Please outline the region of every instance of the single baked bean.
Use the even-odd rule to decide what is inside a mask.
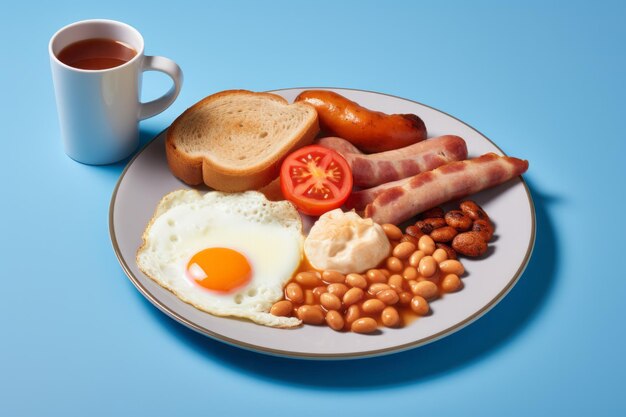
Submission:
[[[407,266],[403,271],[402,275],[404,279],[410,280],[412,279],[416,279],[418,272],[416,268],[412,266]]]
[[[422,219],[433,218],[443,218],[444,216],[444,209],[438,206],[430,209],[423,212],[420,216]]]
[[[333,294],[327,293],[325,293],[321,295],[320,300],[321,305],[327,310],[338,310],[341,308],[342,302],[340,298]]]
[[[375,284],[371,284],[368,290],[368,293],[375,296],[376,295],[380,292],[391,288],[388,284],[382,283],[373,283]]]
[[[482,255],[487,252],[488,247],[487,243],[481,233],[472,231],[458,234],[452,241],[452,248],[459,253],[469,257],[477,257]]]
[[[325,286],[319,286],[317,287],[316,287],[312,290],[316,301],[319,301],[322,294],[327,293],[327,287]]]
[[[370,299],[363,302],[363,303],[361,307],[363,312],[367,314],[375,314],[380,312],[385,308],[386,304],[382,301],[378,299]]]
[[[422,282],[420,281],[414,280],[410,280],[409,282],[408,280],[408,285],[412,293],[415,294],[418,282]]]
[[[434,218],[424,218],[423,222],[431,226],[432,230],[434,230],[443,227],[447,225],[446,220],[440,217],[436,217]]]
[[[445,251],[448,259],[457,259],[457,256],[456,251],[446,244],[442,243],[436,243],[436,247],[437,249],[441,249]]]
[[[419,273],[424,277],[430,277],[434,275],[437,270],[437,263],[432,256],[426,256],[421,259],[418,268]]]
[[[418,277],[416,281],[418,282],[427,281],[434,283],[435,285],[439,285],[441,274],[439,270],[437,270],[435,274],[429,277]]]
[[[413,296],[413,294],[407,291],[404,291],[399,294],[399,304],[401,305],[405,305],[409,304]]]
[[[437,285],[430,281],[422,281],[418,282],[411,288],[414,295],[420,296],[427,300],[429,300],[438,297],[438,289]]]
[[[467,200],[460,203],[460,209],[466,214],[473,220],[480,220],[478,219],[486,220],[490,218],[483,209],[475,202],[470,200]]]
[[[345,275],[339,272],[335,271],[324,271],[322,274],[322,280],[325,282],[330,284],[335,283],[343,283],[345,279]]]
[[[413,244],[413,245],[417,247],[419,239],[417,237],[407,234],[406,234],[400,239],[400,243],[408,242]]]
[[[431,237],[427,235],[423,235],[419,240],[418,245],[418,249],[422,251],[424,254],[428,255],[432,255],[433,252],[434,254],[435,247],[435,243]]]
[[[463,275],[464,271],[464,267],[460,261],[456,260],[446,260],[440,263],[439,262],[439,267],[442,272],[446,274],[455,274],[459,276]]]
[[[418,315],[423,316],[427,314],[430,310],[428,302],[422,297],[420,296],[414,296],[411,301],[411,307],[412,311]]]
[[[415,226],[419,229],[422,234],[426,234],[427,235],[431,233],[433,229],[432,225],[431,225],[427,223],[423,220],[420,220],[415,223]]]
[[[364,294],[363,289],[356,287],[349,289],[345,294],[343,298],[343,302],[345,306],[349,306],[360,301],[363,298]]]
[[[329,310],[326,315],[325,320],[328,326],[332,329],[338,331],[343,329],[344,325],[344,319],[342,315],[338,311],[334,310]]]
[[[386,264],[386,265],[390,272],[396,273],[401,272],[403,269],[403,264],[401,260],[396,257],[392,256],[387,259]]]
[[[309,305],[314,305],[315,303],[315,297],[313,291],[310,289],[306,289],[304,295],[305,301],[304,299],[304,304]]]
[[[301,285],[307,287],[313,287],[321,285],[322,283],[319,273],[315,272],[299,272],[295,277],[295,281]]]
[[[394,249],[392,253],[394,257],[398,258],[402,260],[409,258],[409,257],[416,249],[416,247],[413,243],[409,242],[403,242],[394,248]]]
[[[419,261],[426,255],[422,250],[417,250],[410,256],[409,261],[410,266],[416,267],[419,265]]]
[[[291,316],[293,309],[293,305],[290,301],[286,300],[281,300],[276,303],[271,307],[270,311],[271,315],[288,317]]]
[[[395,327],[399,325],[400,321],[400,317],[398,311],[394,307],[388,306],[382,311],[381,316],[381,320],[384,326],[389,327]]]
[[[321,308],[317,305],[301,305],[297,310],[297,317],[304,323],[306,324],[319,325],[325,322],[325,316]]]
[[[361,275],[356,273],[351,273],[346,276],[345,282],[348,286],[353,287],[364,289],[367,288],[368,284],[366,279]]]
[[[443,291],[448,293],[457,291],[462,288],[462,282],[457,274],[449,274],[444,276],[441,283],[441,287]]]
[[[388,281],[388,286],[397,291],[402,291],[403,287],[404,280],[403,276],[399,275],[396,274],[391,276]]]
[[[432,255],[436,262],[440,263],[448,259],[447,252],[443,249],[439,248],[434,251],[433,255]]]
[[[389,240],[399,240],[402,236],[402,231],[396,226],[392,224],[387,223],[382,225],[383,230]]]
[[[472,231],[477,232],[482,234],[486,242],[489,242],[493,236],[494,230],[492,223],[488,220],[477,219],[479,220],[475,220],[472,226]]]
[[[345,317],[345,321],[348,326],[352,326],[350,325],[356,320],[360,318],[361,314],[359,306],[356,304],[349,306],[346,312]]]
[[[377,269],[371,269],[366,272],[366,276],[369,282],[372,283],[382,283],[386,282],[387,278],[383,272],[381,270]]]
[[[290,282],[285,288],[285,297],[289,300],[297,304],[302,304],[304,301],[304,292],[300,286],[300,285],[294,282]]]
[[[448,225],[454,228],[459,231],[465,231],[469,230],[472,226],[472,219],[467,214],[460,210],[452,210],[445,214],[445,220]]]
[[[392,289],[388,289],[378,292],[376,295],[377,298],[385,304],[388,305],[392,305],[396,304],[399,300],[399,297],[396,291]]]
[[[364,318],[360,318],[353,322],[351,326],[351,330],[356,333],[363,333],[365,334],[374,332],[377,328],[377,321],[372,318],[366,317]]]
[[[418,239],[425,234],[420,230],[420,228],[415,225],[409,225],[405,230],[407,235],[414,237]]]
[[[348,288],[345,284],[339,283],[335,283],[328,285],[327,290],[328,288],[328,293],[335,295],[341,299],[345,294],[348,290]]]
[[[448,242],[452,240],[458,233],[456,229],[450,226],[445,226],[436,229],[431,232],[430,236],[434,242]]]

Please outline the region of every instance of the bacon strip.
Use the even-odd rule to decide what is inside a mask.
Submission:
[[[525,172],[528,168],[528,161],[511,157],[499,156],[492,153],[488,153],[479,157],[463,161],[452,162],[430,171],[424,172],[409,178],[393,183],[354,193],[346,204],[350,208],[365,209],[364,215],[381,224],[388,223],[398,224],[426,210],[454,199],[460,198],[503,183]]]
[[[346,140],[336,137],[328,137],[318,140],[319,145],[332,149],[338,152],[347,160],[352,170],[354,186],[367,188],[412,176],[422,172],[428,171],[453,161],[463,160],[467,158],[467,149],[465,141],[460,137],[452,135],[446,135],[422,141],[406,147],[394,150],[372,154],[364,154]]]

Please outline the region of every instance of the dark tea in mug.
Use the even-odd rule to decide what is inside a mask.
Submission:
[[[65,47],[58,53],[57,58],[66,65],[79,69],[90,70],[99,70],[113,68],[121,65],[129,61],[137,55],[137,51],[127,44],[113,39],[94,38],[75,42]]]

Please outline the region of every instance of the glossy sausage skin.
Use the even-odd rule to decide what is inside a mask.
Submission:
[[[367,188],[394,181],[436,168],[449,162],[467,159],[467,147],[465,142],[462,138],[452,135],[447,135],[429,139],[399,149],[367,155],[362,153],[348,141],[337,137],[328,137],[318,140],[318,145],[332,149],[338,152],[346,159],[352,170],[354,185],[363,188]]]
[[[387,223],[398,224],[426,210],[452,200],[469,195],[505,182],[525,172],[528,168],[528,162],[517,158],[501,156],[490,153],[472,159],[449,163],[431,171],[424,172],[411,177],[371,189],[353,193],[350,200],[345,203],[350,207],[365,206],[364,217],[370,217],[377,223]]]
[[[423,121],[417,116],[413,114],[387,114],[367,109],[341,95],[331,91],[319,90],[305,90],[294,101],[304,101],[317,109],[321,129],[329,135],[341,137],[349,141],[363,152],[370,153],[387,151],[404,147],[426,139],[426,128]]]

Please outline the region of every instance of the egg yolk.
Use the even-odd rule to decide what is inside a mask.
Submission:
[[[246,284],[250,281],[252,274],[251,266],[245,256],[235,250],[227,248],[214,247],[202,250],[194,255],[189,262],[187,266],[187,273],[190,278],[203,287],[213,291],[228,292]]]

